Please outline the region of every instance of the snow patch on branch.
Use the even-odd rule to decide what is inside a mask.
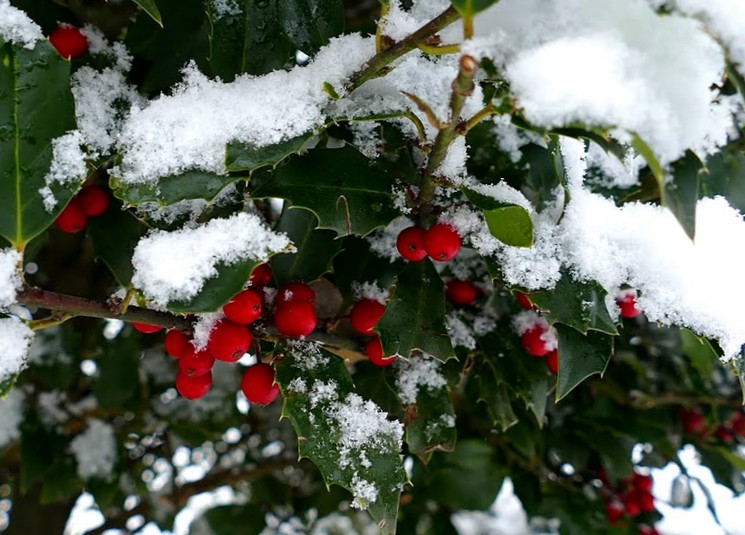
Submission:
[[[134,251],[133,264],[135,271],[132,281],[133,285],[142,291],[148,300],[159,306],[165,306],[172,301],[190,299],[197,295],[207,280],[217,276],[217,265],[232,265],[241,261],[266,261],[270,254],[285,250],[291,245],[286,235],[275,233],[268,229],[255,214],[239,213],[225,219],[215,219],[197,228],[184,228],[174,232],[156,231],[141,239]]]

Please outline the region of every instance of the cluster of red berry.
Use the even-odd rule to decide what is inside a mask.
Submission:
[[[351,325],[354,330],[360,334],[367,335],[373,335],[367,342],[365,346],[365,353],[371,363],[377,366],[384,367],[393,363],[395,359],[395,355],[385,356],[383,354],[382,344],[379,337],[374,333],[373,328],[385,311],[385,305],[374,299],[365,298],[355,302],[350,310],[349,316]]]
[[[604,486],[605,494],[604,498],[606,513],[611,524],[619,524],[624,517],[636,518],[643,513],[652,513],[656,511],[652,489],[653,481],[651,476],[634,472],[631,477],[623,478],[616,487],[611,486],[604,472],[600,472],[599,477]],[[640,534],[654,535],[658,531],[653,527],[642,525],[638,527]]]
[[[70,59],[79,57],[86,53],[88,46],[88,40],[78,28],[70,25],[61,25],[55,31],[50,34],[49,39],[50,42],[63,58]]]
[[[399,233],[396,244],[398,252],[404,259],[415,262],[421,261],[427,256],[436,261],[444,262],[453,259],[461,248],[461,239],[455,228],[439,221],[426,230],[419,226],[414,226],[404,229]]]
[[[538,321],[520,334],[520,340],[525,352],[534,357],[544,358],[546,364],[549,370],[554,374],[558,374],[558,352],[552,339],[555,337],[546,321]],[[537,312],[537,308],[526,294],[518,291],[515,295],[518,302],[524,309]]]
[[[102,215],[108,208],[110,201],[109,192],[105,189],[96,185],[89,185],[82,188],[78,194],[72,198],[66,207],[60,212],[55,221],[55,225],[62,231],[68,233],[76,233],[85,229],[89,217],[94,217]]]
[[[745,441],[745,416],[741,410],[734,411],[726,421],[714,427],[708,427],[702,413],[697,409],[689,409],[681,407],[678,412],[680,421],[684,432],[699,437],[703,437],[708,439],[712,436],[717,439],[728,444],[732,443],[737,439]]]

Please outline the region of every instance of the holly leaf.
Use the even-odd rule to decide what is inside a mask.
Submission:
[[[613,349],[613,339],[610,335],[596,331],[589,331],[585,334],[562,324],[555,324],[558,337],[558,351],[559,365],[556,397],[557,401],[569,394],[574,388],[591,375],[598,374],[603,375],[611,356]]]
[[[121,210],[116,207],[112,207],[100,216],[88,220],[88,234],[91,240],[95,255],[105,263],[121,286],[129,287],[134,270],[132,263],[132,255],[137,244],[147,231],[147,227],[129,212]],[[115,235],[117,239],[112,239]]]
[[[166,207],[183,201],[198,200],[211,201],[229,185],[244,178],[231,175],[222,175],[196,170],[191,170],[178,175],[172,175],[160,178],[156,183],[125,183],[115,177],[111,178],[110,183],[116,196],[127,204],[136,206],[145,203],[154,203],[160,207]]]
[[[400,457],[402,431],[400,423],[389,421],[384,413],[371,401],[366,401],[355,393],[354,385],[343,360],[312,344],[296,343],[276,366],[276,380],[280,386],[284,401],[282,416],[290,420],[297,433],[299,455],[309,459],[318,467],[327,485],[338,485],[353,492],[355,505],[367,509],[385,535],[395,534],[400,493],[407,479]]]
[[[333,258],[333,265],[336,283],[345,300],[345,304],[351,304],[353,297],[353,291],[352,286],[354,282],[376,282],[381,289],[386,289],[391,286],[396,275],[402,270],[404,265],[403,261],[390,262],[388,259],[382,258],[370,250],[370,245],[365,239],[354,236],[348,236],[343,239],[342,251]]]
[[[491,234],[506,245],[518,247],[532,247],[534,238],[533,224],[529,214],[523,207],[516,205],[510,205],[491,210],[485,210],[483,213],[488,228]]]
[[[161,16],[156,3],[154,0],[132,0],[137,4],[160,26],[163,27]]]
[[[469,377],[467,388],[473,388],[476,394],[473,398],[485,405],[492,425],[497,426],[504,432],[517,423],[518,418],[512,407],[509,388],[506,384],[498,380],[498,376],[493,366],[485,360],[482,361]]]
[[[269,166],[274,167],[292,154],[298,153],[313,135],[312,131],[302,135],[276,144],[263,147],[256,147],[240,142],[230,142],[226,148],[226,170],[233,172],[246,172],[251,173],[260,168]]]
[[[699,186],[699,173],[704,165],[692,151],[687,151],[685,156],[672,164],[672,171],[670,179],[665,181],[661,190],[662,196],[662,204],[670,209],[676,217],[688,236],[693,240],[695,236],[696,214]]]
[[[278,168],[255,188],[251,196],[255,198],[276,197],[286,199],[294,206],[310,209],[319,219],[319,228],[327,228],[335,231],[341,236],[352,234],[364,235],[377,227],[385,225],[398,215],[393,206],[391,196],[392,178],[351,146],[340,149],[317,149]]]
[[[569,274],[564,273],[554,289],[530,294],[530,300],[540,309],[541,313],[551,324],[560,323],[567,325],[583,333],[593,330],[613,335],[618,334],[617,328],[608,311],[605,302],[606,292],[596,281],[586,282],[576,282]]]
[[[318,218],[311,212],[304,209],[290,207],[283,210],[274,230],[288,235],[297,250],[293,253],[282,253],[274,255],[271,259],[271,264],[274,277],[278,284],[282,285],[294,281],[311,281],[315,280],[328,271],[333,258],[341,248],[341,240],[337,240],[335,232],[325,229],[317,229]]]
[[[285,34],[296,48],[306,53],[311,54],[315,52],[328,42],[330,38],[342,33],[344,29],[344,8],[341,0],[280,0],[277,5],[281,24]]]
[[[394,289],[384,314],[375,327],[380,336],[384,354],[389,355],[399,354],[407,358],[413,350],[423,351],[442,361],[456,357],[444,322],[445,304],[443,285],[439,275],[429,258],[423,261],[408,264],[399,275]]]
[[[457,9],[462,16],[471,16],[484,10],[496,3],[499,0],[451,0],[451,4]]]
[[[138,335],[130,331],[121,334],[111,341],[102,342],[103,350],[101,357],[97,360],[98,368],[98,374],[92,387],[92,391],[101,407],[105,409],[125,408],[125,403],[138,393],[139,385],[139,378],[138,371],[140,348],[138,342]]]
[[[48,227],[69,200],[74,192],[70,186],[52,185],[51,190],[58,202],[55,210],[49,212],[45,209],[39,190],[45,186],[45,178],[52,161],[52,141],[75,127],[72,95],[70,89],[70,62],[63,59],[48,41],[37,42],[32,50],[0,40],[0,234],[18,248],[23,248],[29,241]]]
[[[278,5],[282,4],[282,0],[267,0],[260,2],[253,0],[232,0],[230,12],[226,12],[225,8],[215,9],[215,2],[205,2],[210,25],[210,48],[209,61],[214,75],[229,83],[237,76],[244,73],[260,75],[282,68],[290,59],[294,51],[291,42],[285,37],[278,13]]]
[[[202,518],[208,525],[214,535],[243,535],[247,533],[260,533],[266,526],[265,513],[259,506],[249,503],[240,505],[225,505],[212,508],[203,514]],[[198,521],[191,526],[190,535],[194,535],[203,531],[197,528]]]

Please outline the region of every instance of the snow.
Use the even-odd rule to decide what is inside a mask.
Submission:
[[[558,345],[558,338],[555,331],[551,329],[546,319],[533,311],[524,310],[514,315],[512,319],[513,326],[520,337],[526,332],[536,327],[540,328],[542,332],[540,338],[544,343],[545,348],[549,351],[557,349]]]
[[[86,155],[81,146],[83,141],[80,131],[72,130],[57,138],[52,141],[52,162],[50,168],[45,177],[46,186],[40,189],[39,192],[43,199],[45,209],[50,212],[54,209],[58,202],[52,191],[51,186],[57,184],[69,186],[77,186],[85,180],[87,174]],[[73,187],[69,189],[78,189]]]
[[[396,364],[397,373],[395,382],[398,396],[402,403],[406,405],[416,404],[418,394],[421,389],[433,390],[447,386],[447,381],[439,371],[440,363],[432,358],[421,356],[408,359],[397,359]]]
[[[628,141],[635,134],[645,141],[664,165],[678,158],[689,148],[705,155],[726,141],[732,127],[732,102],[711,88],[720,83],[725,60],[722,50],[695,20],[677,15],[660,17],[644,0],[610,0],[599,3],[594,0],[503,0],[476,18],[476,36],[492,41],[491,57],[504,72],[520,107],[529,121],[545,128],[583,124],[612,130],[621,141]]]
[[[16,388],[10,391],[6,396],[0,399],[0,450],[20,436],[19,426],[23,419],[23,412],[24,394],[20,389]]]
[[[353,281],[351,286],[355,302],[365,299],[376,301],[381,304],[386,305],[389,295],[389,291],[386,289],[380,288],[376,282],[365,282]]]
[[[210,4],[212,8],[212,12],[216,21],[224,17],[234,17],[240,15],[242,12],[240,7],[235,0],[210,0]]]
[[[364,238],[369,243],[371,251],[379,257],[387,259],[392,263],[401,259],[400,255],[397,250],[396,245],[397,238],[400,232],[404,229],[414,225],[413,221],[406,217],[400,217],[390,222],[387,226],[376,229]]]
[[[0,249],[0,310],[8,307],[14,303],[16,298],[16,293],[21,287],[22,283],[19,268],[22,261],[22,254],[14,249],[10,248]]]
[[[173,232],[154,231],[140,240],[134,251],[133,264],[135,270],[132,282],[134,286],[142,291],[147,299],[160,306],[166,306],[170,301],[190,299],[197,295],[207,280],[218,275],[217,265],[231,265],[241,261],[266,261],[270,254],[287,249],[291,243],[286,236],[269,231],[255,214],[239,213],[224,219],[214,219],[203,225],[192,228],[184,228]]]
[[[9,0],[0,0],[0,40],[16,44],[28,49],[33,49],[36,43],[44,38],[41,29],[36,23],[31,20],[25,12],[11,5]]]
[[[16,317],[11,316],[6,318],[0,318],[0,384],[19,373],[25,368],[28,350],[35,334],[25,323]]]
[[[201,314],[197,315],[197,319],[193,326],[193,330],[192,345],[196,351],[200,351],[206,348],[209,338],[211,332],[215,326],[224,316],[223,312],[221,310],[217,312]]]
[[[305,371],[309,371],[329,363],[329,357],[321,351],[319,344],[312,342],[293,340],[288,342],[287,346],[290,354],[293,358],[296,366]]]
[[[110,480],[114,466],[117,460],[116,441],[113,426],[98,419],[88,419],[86,430],[74,438],[70,444],[70,449],[77,462],[77,473],[80,478],[87,481],[93,478]]]
[[[325,123],[324,109],[329,101],[328,95],[321,90],[325,81],[340,91],[345,81],[374,54],[374,41],[355,34],[332,39],[307,66],[295,68],[289,71],[276,71],[261,77],[245,75],[228,84],[206,78],[193,63],[184,68],[184,81],[174,89],[172,95],[159,97],[145,106],[135,106],[122,128],[119,146],[123,158],[115,175],[127,183],[155,183],[159,177],[178,174],[193,169],[225,174],[224,153],[226,144],[233,140],[259,147],[275,144],[310,131]]]

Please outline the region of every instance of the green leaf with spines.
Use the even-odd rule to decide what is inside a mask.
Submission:
[[[294,50],[290,41],[285,37],[278,13],[278,6],[283,0],[233,0],[232,6],[235,12],[227,13],[215,9],[213,1],[205,1],[210,27],[209,39],[210,43],[209,61],[214,75],[227,82],[244,73],[255,75],[262,75],[281,68],[292,58]]]
[[[330,267],[332,258],[338,253],[342,245],[341,240],[336,239],[336,234],[330,230],[317,228],[318,218],[311,212],[301,208],[287,207],[283,211],[274,229],[275,232],[285,233],[296,247],[296,251],[291,253],[282,253],[274,255],[271,259],[271,265],[275,281],[280,285],[295,281],[304,281],[309,282],[315,280],[328,271]]]
[[[226,169],[231,172],[246,172],[250,174],[263,167],[274,167],[290,156],[299,152],[312,137],[314,133],[310,132],[279,143],[263,147],[254,147],[242,142],[229,142],[226,148]]]
[[[699,187],[699,177],[703,164],[693,152],[687,151],[685,156],[671,164],[671,176],[665,181],[661,190],[662,196],[662,204],[671,210],[688,236],[693,240],[695,236],[696,222],[696,211]]]
[[[116,196],[127,204],[136,206],[145,203],[153,203],[160,207],[166,207],[183,201],[202,200],[209,202],[213,201],[226,187],[244,178],[232,175],[222,175],[196,170],[191,170],[178,175],[172,175],[160,178],[156,182],[138,183],[128,183],[112,176],[110,183]]]
[[[506,245],[517,247],[532,247],[534,237],[533,224],[529,214],[523,207],[515,205],[511,205],[491,210],[486,210],[483,212],[486,223],[489,230],[492,235]]]
[[[159,26],[163,27],[162,19],[156,3],[154,0],[132,0],[137,4],[156,22],[157,22]]]
[[[400,456],[400,444],[394,432],[395,424],[391,423],[377,429],[360,428],[352,421],[347,420],[339,411],[353,403],[362,401],[364,405],[356,416],[365,420],[378,409],[369,405],[355,394],[353,382],[343,361],[319,347],[308,344],[291,347],[276,365],[276,381],[280,386],[284,399],[282,415],[290,420],[297,433],[299,455],[311,460],[321,472],[327,485],[338,485],[351,491],[360,481],[370,483],[377,491],[377,498],[372,502],[364,504],[384,535],[395,535],[400,493],[407,480]],[[374,435],[356,441],[351,447],[347,433],[357,433],[375,431]],[[376,417],[374,426],[383,425]]]
[[[595,374],[603,375],[610,359],[613,349],[613,336],[597,331],[588,331],[585,335],[574,328],[560,324],[555,324],[558,340],[558,357],[559,363],[556,396],[557,401],[563,398],[588,377]]]
[[[353,283],[375,282],[382,289],[387,289],[392,285],[395,277],[404,267],[404,263],[401,259],[393,262],[379,256],[371,251],[369,242],[363,238],[355,236],[348,236],[343,239],[342,250],[333,258],[333,265],[336,284],[343,297],[347,306],[351,304],[354,296]]]
[[[39,41],[30,49],[0,40],[0,234],[18,248],[23,248],[29,241],[48,227],[73,195],[76,186],[51,184],[51,190],[58,202],[54,210],[48,212],[38,191],[46,186],[45,178],[52,161],[52,141],[75,127],[72,95],[70,89],[70,63],[62,58],[48,41]]]
[[[504,431],[517,424],[518,418],[513,409],[508,386],[504,382],[500,381],[494,367],[484,359],[473,370],[469,376],[469,380],[467,384],[468,392],[473,388],[473,398],[485,405],[492,425]]]
[[[341,0],[280,0],[277,5],[281,25],[285,34],[296,48],[308,54],[313,54],[324,45],[328,43],[329,39],[342,33],[344,29],[344,7]]]
[[[618,334],[617,328],[607,309],[605,298],[607,293],[596,281],[584,282],[575,281],[568,273],[564,273],[553,289],[530,294],[530,300],[539,308],[541,313],[551,324],[560,323],[567,325],[583,333],[593,330],[602,332],[612,335]]]
[[[444,322],[445,308],[445,301],[442,281],[433,264],[428,258],[420,262],[409,263],[399,275],[384,314],[375,327],[375,331],[379,333],[385,356],[397,354],[407,357],[415,350],[423,351],[442,361],[456,357]]]
[[[497,3],[500,0],[451,0],[451,4],[457,9],[462,16],[472,16],[484,10]]]
[[[345,147],[340,149],[316,149],[281,166],[267,176],[251,193],[252,198],[276,197],[286,199],[294,206],[311,210],[319,219],[319,228],[327,228],[336,231],[340,237],[351,234],[364,235],[376,228],[387,224],[398,215],[392,204],[391,190],[393,183],[391,177],[379,168],[370,160],[351,147]]]
[[[129,287],[134,271],[132,263],[132,255],[137,244],[147,231],[147,227],[129,212],[121,210],[116,207],[110,207],[105,213],[100,216],[89,219],[88,224],[88,234],[91,240],[95,254],[99,258],[105,263],[121,286]],[[111,238],[116,235],[116,239]]]

